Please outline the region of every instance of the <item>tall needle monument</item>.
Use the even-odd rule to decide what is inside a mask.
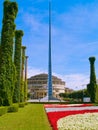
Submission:
[[[55,100],[59,101],[59,99],[58,99],[54,97],[53,98],[53,93],[52,80],[52,66],[51,53],[51,1],[49,1],[49,46],[48,59],[48,76],[47,89],[47,96],[40,100],[44,101],[48,101],[52,100],[50,101],[54,100],[57,101]]]

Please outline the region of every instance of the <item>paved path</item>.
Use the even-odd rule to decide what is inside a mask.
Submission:
[[[59,100],[49,100],[37,99],[31,99],[27,101],[30,102],[66,102],[62,100],[61,101]]]
[[[59,108],[45,108],[46,112],[52,112],[61,111],[65,111],[78,110],[90,110],[94,109],[94,110],[98,109],[98,106],[89,106],[85,107],[73,107]]]

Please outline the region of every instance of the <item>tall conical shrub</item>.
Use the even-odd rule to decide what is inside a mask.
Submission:
[[[25,51],[26,47],[24,46],[22,46],[22,51],[21,64],[21,81],[20,94],[20,102],[24,102],[24,80],[25,82],[24,76],[24,72],[25,58]]]
[[[14,88],[13,102],[15,103],[20,101],[20,90],[21,78],[21,74],[20,76],[21,72],[21,67],[20,69],[21,65],[20,67],[21,63],[21,51],[22,41],[23,31],[21,30],[16,30],[15,33],[15,51],[14,62],[16,69],[17,74],[16,78],[15,89]]]
[[[90,96],[92,102],[95,102],[96,96],[96,86],[97,88],[96,79],[95,68],[94,64],[95,60],[95,57],[91,57],[89,58],[90,64],[90,82],[87,86],[87,90]]]
[[[12,104],[12,100],[14,85],[14,79],[13,75],[15,71],[15,67],[12,61],[13,47],[13,39],[15,31],[15,26],[14,21],[16,17],[18,9],[17,3],[15,2],[6,1],[4,2],[4,6],[3,23],[1,35],[1,47],[0,64],[0,105],[10,105]]]
[[[24,100],[26,103],[27,99],[27,88],[28,90],[27,85],[27,62],[28,56],[25,56],[25,75],[24,88]]]

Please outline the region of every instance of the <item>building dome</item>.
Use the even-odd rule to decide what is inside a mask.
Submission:
[[[42,98],[46,96],[47,94],[47,88],[48,74],[43,73],[41,74],[40,74],[33,76],[28,79],[28,85],[29,91],[32,96],[32,98]],[[59,93],[64,93],[65,91],[65,82],[63,81],[59,78],[55,76],[52,76],[52,81],[53,91],[53,95],[56,97],[60,96],[59,95]]]

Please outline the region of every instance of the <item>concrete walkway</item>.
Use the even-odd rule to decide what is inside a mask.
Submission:
[[[31,99],[27,101],[30,102],[64,102],[66,101],[60,100],[48,100],[36,99]]]

